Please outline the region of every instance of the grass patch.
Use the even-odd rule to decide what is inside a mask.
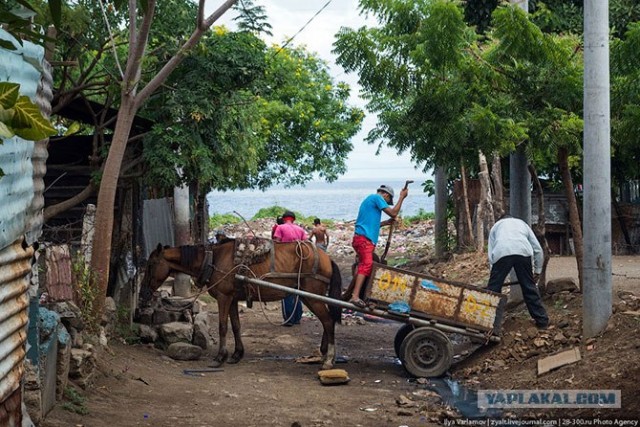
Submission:
[[[250,220],[267,219],[271,219],[275,223],[277,217],[282,215],[286,211],[290,211],[294,213],[296,217],[296,221],[295,222],[302,226],[311,227],[316,216],[307,216],[302,213],[282,206],[275,205],[269,207],[261,208]],[[237,215],[231,214],[215,214],[209,217],[209,228],[212,230],[219,228],[225,225],[234,224],[238,223],[242,221]],[[334,225],[334,221],[329,219],[320,219],[325,226],[330,227]]]
[[[64,391],[64,396],[67,401],[62,404],[62,408],[70,412],[76,413],[80,415],[87,415],[89,412],[85,404],[87,400],[74,388],[70,387],[66,387]]]
[[[405,257],[400,257],[396,258],[392,258],[387,260],[388,265],[393,267],[397,267],[405,264],[409,262],[411,258]]]
[[[408,216],[403,218],[403,221],[407,222],[411,224],[417,223],[423,221],[430,220],[434,220],[435,218],[435,213],[433,212],[426,212],[424,209],[420,208],[417,214],[413,216]]]
[[[124,307],[118,307],[116,312],[115,333],[121,338],[129,345],[140,343],[139,330],[139,326],[136,324],[131,324],[129,320],[130,318],[130,310]]]
[[[239,217],[233,214],[215,214],[209,217],[209,228],[212,230],[224,225],[231,224],[239,223],[241,220]]]
[[[198,301],[199,300],[207,304],[212,304],[216,302],[215,298],[214,298],[210,295],[208,293],[204,293],[198,297]]]

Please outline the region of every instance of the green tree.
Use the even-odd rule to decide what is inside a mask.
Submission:
[[[526,130],[529,155],[539,172],[545,172],[552,168],[561,176],[568,202],[580,280],[582,284],[582,269],[583,249],[581,224],[571,171],[581,162],[582,120],[582,98],[583,64],[580,52],[581,40],[574,36],[561,36],[542,32],[521,9],[507,6],[497,8],[493,15],[494,34],[495,42],[486,51],[485,58],[503,78],[499,92],[507,92],[509,99],[509,109],[500,111],[501,116],[521,123]],[[494,109],[491,103],[488,108]]]
[[[637,53],[640,48],[640,21],[631,25],[623,40],[613,40],[611,47],[611,115],[612,137],[612,175],[616,184],[620,184],[630,179],[638,179],[640,174],[640,62]]]
[[[197,12],[193,19],[193,31],[189,37],[162,66],[158,72],[151,75],[145,79],[148,83],[144,84],[142,78],[151,29],[156,13],[156,0],[148,0],[140,9],[135,2],[129,2],[129,13],[130,19],[128,23],[129,41],[123,74],[119,76],[120,86],[120,101],[116,124],[108,154],[105,161],[98,197],[96,216],[96,227],[91,268],[97,275],[97,285],[102,295],[106,295],[109,273],[112,241],[114,204],[117,184],[134,117],[143,105],[150,97],[166,80],[218,18],[237,2],[237,0],[228,0],[222,3],[217,10],[207,17],[203,14],[205,2],[201,1]],[[104,301],[99,300],[95,312],[102,313]]]
[[[158,123],[153,133],[145,139],[145,156],[151,168],[145,176],[155,185],[170,189],[179,182],[190,183],[197,182],[202,191],[256,187],[265,188],[275,183],[295,184],[307,181],[316,174],[331,181],[345,171],[345,157],[351,149],[350,139],[359,128],[363,112],[347,105],[349,90],[345,84],[334,82],[323,62],[302,48],[282,49],[275,47],[267,49],[262,41],[250,32],[230,32],[218,27],[215,32],[204,38],[194,55],[188,57],[167,84],[180,89],[165,92],[148,106],[155,113],[154,118]],[[197,96],[207,92],[207,97]],[[182,174],[178,175],[176,165]]]
[[[583,20],[584,15],[583,4],[583,0],[530,0],[530,11],[533,15],[533,20],[544,32],[582,34],[584,29]],[[619,38],[623,37],[628,28],[629,24],[640,20],[640,4],[635,0],[609,0],[609,21],[612,34]]]

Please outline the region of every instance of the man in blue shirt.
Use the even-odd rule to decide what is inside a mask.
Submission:
[[[367,305],[360,298],[360,293],[366,278],[371,274],[373,261],[373,255],[379,236],[380,227],[392,224],[400,211],[403,201],[408,196],[408,189],[404,188],[401,190],[398,202],[392,209],[393,202],[394,190],[390,186],[382,185],[377,189],[377,192],[366,197],[361,203],[357,217],[352,245],[358,257],[358,266],[353,291],[351,297],[350,302],[359,307],[363,308]],[[391,218],[381,223],[381,213],[384,212]]]
[[[488,245],[488,254],[491,270],[487,289],[499,293],[505,279],[513,267],[521,287],[524,301],[532,318],[539,329],[546,329],[549,324],[549,319],[536,286],[537,279],[542,269],[544,255],[541,247],[534,233],[527,223],[520,219],[514,218],[509,215],[503,215],[495,224],[490,231]]]

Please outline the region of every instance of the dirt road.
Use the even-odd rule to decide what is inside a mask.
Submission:
[[[162,351],[146,345],[129,346],[111,341],[108,351],[103,353],[92,389],[77,391],[86,399],[82,405],[88,410],[88,415],[80,415],[66,410],[59,403],[42,425],[46,427],[89,426],[93,427],[136,426],[396,426],[420,426],[439,425],[442,420],[456,416],[455,412],[437,404],[441,400],[428,389],[429,385],[410,380],[395,356],[392,342],[400,323],[349,317],[337,329],[338,355],[347,362],[335,366],[347,370],[351,381],[348,385],[322,386],[316,377],[321,365],[296,363],[295,358],[316,354],[321,339],[321,327],[315,318],[304,317],[301,325],[290,327],[278,326],[281,317],[279,305],[272,303],[261,309],[258,303],[251,309],[244,309],[241,318],[246,351],[245,357],[238,365],[225,365],[222,372],[188,374],[185,370],[207,369],[210,359],[191,362],[178,362],[166,357]],[[622,289],[640,294],[640,264],[635,257],[616,257],[613,264],[615,289]],[[575,260],[568,258],[553,258],[549,268],[549,278],[575,275]],[[520,370],[532,370],[533,358],[530,364],[523,363],[505,367],[514,378],[524,375]],[[630,360],[618,360],[614,346],[603,355],[613,364],[638,363]],[[580,376],[580,365],[576,365],[571,377]],[[593,381],[593,366],[585,364]],[[552,311],[557,304],[551,300],[546,302]],[[525,328],[525,322],[516,327]],[[552,316],[560,317],[560,311]]]

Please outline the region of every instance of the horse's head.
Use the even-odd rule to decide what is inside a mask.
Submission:
[[[149,255],[143,279],[141,283],[139,298],[139,306],[142,307],[148,306],[152,297],[154,292],[159,288],[169,275],[171,270],[170,266],[163,254],[165,248],[160,244],[158,244],[157,248]]]

